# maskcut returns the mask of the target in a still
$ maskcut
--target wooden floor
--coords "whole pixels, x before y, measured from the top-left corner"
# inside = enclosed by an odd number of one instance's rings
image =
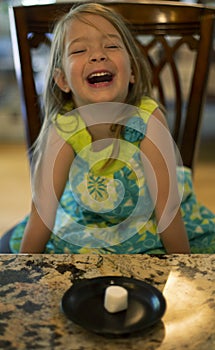
[[[30,189],[30,185],[28,163],[27,158],[25,152],[25,145],[0,145],[0,214],[0,235],[7,229],[11,227],[23,217],[29,210],[31,193]]]
[[[29,212],[31,195],[29,174],[28,159],[27,159],[25,146],[21,144],[4,145],[0,143],[0,224],[0,235],[15,224]],[[198,200],[204,204],[215,213],[215,140],[211,141],[208,140],[201,143],[201,151],[197,162],[194,180],[194,185]]]

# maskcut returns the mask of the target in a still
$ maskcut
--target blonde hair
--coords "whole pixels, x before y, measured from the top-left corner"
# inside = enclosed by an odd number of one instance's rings
[[[151,92],[149,68],[130,30],[129,30],[125,20],[120,14],[114,11],[111,7],[102,5],[97,3],[84,3],[72,7],[70,11],[59,20],[56,25],[53,32],[53,38],[50,55],[49,64],[47,72],[47,78],[45,86],[44,101],[44,112],[45,116],[42,128],[38,139],[36,143],[36,149],[40,150],[53,116],[57,116],[58,113],[64,113],[64,106],[69,102],[73,103],[71,92],[66,93],[59,88],[54,79],[55,72],[57,68],[63,69],[62,65],[62,61],[64,50],[64,41],[67,25],[74,19],[82,20],[83,15],[90,14],[98,15],[104,18],[112,24],[120,34],[130,58],[132,72],[136,83],[130,84],[127,97],[124,103],[139,106],[142,97],[145,95],[150,96]],[[116,136],[120,135],[120,130],[116,127]]]

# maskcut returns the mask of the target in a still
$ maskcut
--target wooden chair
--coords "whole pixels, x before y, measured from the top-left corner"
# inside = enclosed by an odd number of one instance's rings
[[[131,27],[134,34],[141,45],[142,52],[146,56],[152,71],[152,81],[157,97],[166,108],[173,136],[179,148],[184,164],[193,169],[197,152],[204,101],[206,93],[208,72],[213,41],[213,30],[215,14],[215,9],[205,7],[201,5],[185,4],[179,2],[149,1],[122,1],[112,2],[105,1],[106,5],[111,7],[123,15]],[[41,106],[35,82],[35,74],[32,62],[32,49],[39,48],[41,43],[50,44],[50,38],[47,34],[51,33],[54,23],[62,14],[70,9],[74,2],[66,2],[47,5],[14,7],[9,8],[11,32],[15,66],[18,83],[21,93],[22,111],[25,127],[28,150],[37,137],[41,127],[42,119]],[[188,61],[188,50],[192,55],[192,62]]]

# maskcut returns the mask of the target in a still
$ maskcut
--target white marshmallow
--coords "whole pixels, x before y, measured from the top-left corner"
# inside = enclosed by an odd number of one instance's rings
[[[126,289],[120,286],[113,285],[106,288],[105,293],[104,302],[104,306],[107,311],[111,313],[114,313],[127,309],[128,305],[128,293]]]

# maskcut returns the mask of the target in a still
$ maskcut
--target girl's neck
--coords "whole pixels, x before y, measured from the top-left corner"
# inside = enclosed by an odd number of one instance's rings
[[[98,152],[112,144],[115,134],[112,130],[111,132],[111,124],[96,124],[98,125],[94,125],[87,127],[87,129],[90,134],[92,138],[92,149],[94,152]],[[97,141],[101,141],[102,142],[97,142]]]
[[[111,129],[111,125],[113,124],[105,123],[100,123],[102,124],[91,125],[87,127],[88,132],[91,134],[92,140],[93,141],[101,140],[102,139],[113,138],[115,133]]]

